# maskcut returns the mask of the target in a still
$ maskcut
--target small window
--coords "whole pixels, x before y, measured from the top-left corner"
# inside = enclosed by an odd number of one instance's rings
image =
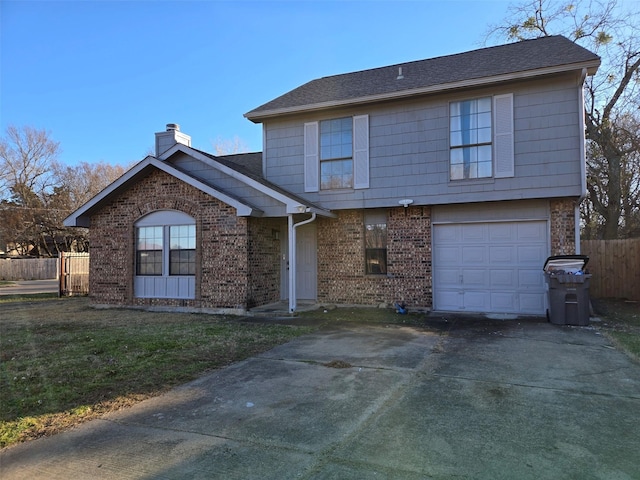
[[[365,212],[365,265],[367,274],[387,274],[387,220],[385,211],[372,211],[370,212]]]
[[[170,243],[169,270],[169,275],[195,275],[195,225],[182,225],[180,226],[169,226]]]
[[[353,188],[353,121],[351,117],[321,121],[319,126],[320,130],[320,186],[322,190],[349,188]]]
[[[455,180],[492,177],[492,101],[491,97],[450,103],[450,179]]]

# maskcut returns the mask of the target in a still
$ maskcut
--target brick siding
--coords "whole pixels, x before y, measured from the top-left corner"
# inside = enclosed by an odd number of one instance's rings
[[[234,208],[161,171],[155,170],[126,191],[118,195],[91,217],[90,239],[91,247],[90,297],[93,304],[145,306],[174,306],[211,309],[224,308],[246,309],[252,306],[279,300],[279,261],[279,247],[273,239],[272,230],[274,222],[269,219],[238,217]],[[135,222],[148,213],[166,209],[179,210],[196,219],[196,299],[155,299],[134,297],[133,282],[135,263]]]
[[[575,233],[575,213],[576,199],[566,198],[563,199],[554,199],[550,201],[550,223],[551,245],[551,255],[576,254]]]
[[[387,221],[387,261],[388,267],[386,275],[370,275],[365,273],[364,218],[364,210],[346,210],[337,212],[338,219],[319,218],[318,223],[318,301],[325,303],[375,305],[381,303],[401,302],[413,307],[430,308],[432,303],[431,246],[431,219],[429,207],[388,208]]]

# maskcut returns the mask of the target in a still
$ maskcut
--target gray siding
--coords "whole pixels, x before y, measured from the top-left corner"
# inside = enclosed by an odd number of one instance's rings
[[[204,181],[208,184],[231,196],[242,200],[258,208],[264,212],[264,216],[284,216],[286,209],[284,204],[232,177],[186,154],[177,154],[171,157],[171,163],[182,170],[187,172],[191,175]]]
[[[268,121],[265,126],[265,151],[267,179],[328,209],[397,206],[399,199],[410,198],[417,204],[427,205],[572,196],[581,195],[581,144],[584,135],[580,130],[580,91],[574,75],[561,78],[524,82],[491,89],[474,90],[456,94],[425,97],[419,100],[396,102],[322,113],[315,116],[301,116]],[[450,101],[508,93],[514,93],[514,131],[515,177],[449,182],[449,129],[448,106]],[[310,193],[303,193],[303,122],[368,113],[370,126],[370,188],[359,190],[329,191]]]

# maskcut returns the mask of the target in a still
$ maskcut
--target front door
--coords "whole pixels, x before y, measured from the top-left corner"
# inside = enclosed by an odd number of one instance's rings
[[[315,223],[311,223],[298,228],[296,234],[297,238],[296,267],[296,279],[297,299],[304,300],[316,300],[317,292],[317,250],[316,227]]]
[[[296,242],[297,246],[296,257],[296,276],[297,300],[316,300],[317,294],[317,250],[316,225],[312,223],[297,228],[296,233]],[[281,273],[282,283],[281,296],[282,301],[288,299],[289,293],[289,282],[288,239],[285,234],[282,239],[281,260],[282,258]]]

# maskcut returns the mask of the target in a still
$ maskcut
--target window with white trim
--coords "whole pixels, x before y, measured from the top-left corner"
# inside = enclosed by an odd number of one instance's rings
[[[196,230],[195,219],[182,212],[170,210],[154,212],[138,220],[135,225],[135,270],[134,289],[136,297],[161,298],[195,298],[196,252]]]
[[[336,189],[362,189],[369,188],[369,115],[360,115],[355,116],[304,123],[304,192],[328,191]]]
[[[492,97],[481,98],[450,103],[450,180],[456,180],[491,177],[493,173],[492,146]]]
[[[351,117],[327,120],[319,122],[320,134],[319,138],[320,154],[320,189],[325,190],[348,188],[353,188],[353,122]]]
[[[171,226],[145,226],[137,228],[136,275],[195,275],[195,225],[173,225]]]

